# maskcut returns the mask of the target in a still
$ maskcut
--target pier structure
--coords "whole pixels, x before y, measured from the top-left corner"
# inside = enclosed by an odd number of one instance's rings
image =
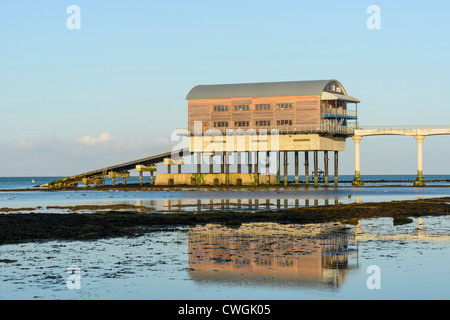
[[[355,144],[355,177],[352,183],[356,186],[360,186],[364,184],[361,179],[360,168],[360,145],[363,138],[368,136],[391,135],[413,136],[417,143],[417,177],[414,182],[414,186],[425,186],[426,184],[423,178],[423,142],[426,137],[436,135],[450,135],[450,126],[412,126],[410,127],[359,127],[355,128],[352,138]]]
[[[132,170],[139,172],[141,186],[143,182],[143,172],[150,172],[150,183],[156,185],[241,185],[280,184],[282,174],[284,186],[288,184],[289,158],[294,158],[295,184],[329,185],[329,156],[334,152],[334,185],[338,186],[338,164],[339,152],[345,150],[346,140],[353,135],[357,122],[357,113],[358,99],[348,95],[341,83],[336,80],[317,80],[313,81],[300,81],[211,85],[200,85],[193,88],[186,97],[188,110],[188,128],[178,130],[179,136],[188,137],[190,147],[180,150],[176,149],[148,157],[57,180],[40,186],[43,187],[76,187],[78,183],[102,185],[108,177],[114,186],[117,179],[122,179],[125,186]],[[195,172],[182,172],[183,158],[188,156],[193,156],[196,166]],[[157,173],[154,179],[157,163],[163,163],[167,168],[167,173]],[[303,159],[305,181],[300,181],[300,168]],[[214,170],[214,163],[220,165],[220,170]],[[236,172],[231,172],[231,167],[236,163]],[[177,173],[172,171],[173,165],[178,167]],[[209,164],[205,171],[203,163]]]
[[[321,183],[329,186],[329,155],[334,152],[334,184],[338,186],[338,164],[339,152],[345,150],[346,139],[352,136],[356,125],[358,99],[348,95],[340,82],[336,80],[318,80],[316,81],[302,81],[209,85],[200,85],[193,88],[186,97],[188,104],[188,128],[179,130],[179,135],[189,137],[189,152],[193,154],[197,166],[194,174],[175,174],[170,172],[157,175],[156,184],[161,185],[169,184],[242,185],[280,184],[282,175],[284,185],[288,185],[289,158],[294,158],[295,184],[303,183],[317,186]],[[300,167],[303,159],[305,181],[300,181]],[[230,172],[230,166],[236,164],[236,172]],[[220,170],[214,170],[214,163],[220,165]],[[209,164],[209,168],[204,171],[203,163]],[[313,162],[309,164],[311,154]],[[350,109],[351,104],[356,108]],[[247,170],[243,169],[247,164]]]

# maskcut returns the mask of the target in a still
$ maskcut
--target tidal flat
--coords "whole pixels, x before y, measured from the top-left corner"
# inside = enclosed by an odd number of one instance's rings
[[[140,236],[147,232],[151,232],[156,228],[170,228],[180,226],[190,226],[209,223],[220,224],[237,227],[244,223],[257,222],[271,222],[285,224],[303,224],[333,222],[341,222],[347,224],[357,224],[358,219],[381,218],[392,218],[398,224],[411,222],[410,217],[437,216],[445,216],[450,214],[450,197],[371,203],[338,204],[329,206],[297,207],[288,209],[276,210],[242,211],[238,212],[214,210],[210,211],[173,213],[156,213],[149,208],[147,212],[143,206],[73,206],[55,207],[59,209],[68,209],[72,212],[67,214],[33,212],[29,213],[20,213],[16,210],[12,213],[0,214],[0,244],[48,240],[96,239],[112,237],[127,236],[135,237]],[[78,213],[78,210],[91,209],[90,213]]]
[[[201,300],[219,299],[228,300],[251,300],[362,299],[448,299],[450,295],[448,287],[450,264],[450,221],[447,216],[412,217],[413,223],[394,225],[391,218],[364,218],[356,225],[349,225],[338,222],[298,224],[267,222],[242,223],[238,228],[215,223],[207,223],[189,226],[183,225],[167,228],[154,227],[153,232],[145,232],[140,237],[120,236],[100,239],[50,240],[0,245],[0,284],[0,299],[28,299],[32,300],[63,299],[86,300],[104,299]],[[368,284],[374,265],[380,270],[380,287],[374,290]],[[78,286],[72,280],[78,276]]]

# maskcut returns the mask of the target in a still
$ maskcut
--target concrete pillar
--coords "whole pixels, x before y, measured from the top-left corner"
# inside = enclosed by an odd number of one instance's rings
[[[295,159],[294,161],[295,163],[295,184],[297,185],[299,182],[299,166],[298,162],[299,158],[298,151],[295,151],[294,155]]]
[[[338,151],[335,151],[334,154],[334,184],[337,188],[338,184],[338,155]]]
[[[285,186],[288,185],[288,152],[286,151],[284,151],[284,184]]]
[[[197,154],[197,174],[201,174],[201,154],[199,151]]]
[[[329,186],[329,176],[328,161],[329,163],[328,155],[328,151],[324,151],[324,180],[325,186]]]
[[[139,180],[141,187],[143,184],[143,173],[141,170],[139,173]]]
[[[277,174],[276,178],[277,180],[277,184],[280,184],[280,174],[281,176],[280,171],[280,151],[277,151],[276,153],[276,157],[277,165],[276,163],[277,169]]]
[[[213,172],[213,156],[211,153],[209,160],[209,171],[211,175]]]
[[[115,178],[110,179],[112,180],[112,186],[115,186]]]
[[[318,184],[318,151],[314,151],[314,184],[317,188]]]
[[[237,152],[237,173],[241,173],[241,152]]]
[[[167,171],[170,175],[171,171],[171,167],[170,163],[167,167]]]
[[[308,185],[309,185],[309,155],[308,151],[305,151],[305,184]]]
[[[181,174],[181,165],[178,165],[178,174]]]
[[[222,174],[225,173],[225,155],[222,155],[221,158],[221,172]]]
[[[257,150],[255,153],[255,180],[256,184],[259,184],[259,154]]]
[[[266,174],[269,175],[270,171],[269,157],[270,155],[268,150],[266,153]]]
[[[115,184],[115,179],[118,178],[122,178],[123,180],[123,184],[126,185],[127,179],[128,178],[130,177],[130,173],[128,172],[108,172],[108,177],[112,179],[113,187]]]
[[[231,153],[227,152],[225,154],[225,172],[227,176],[227,180],[229,179],[230,169],[230,154]]]
[[[352,138],[355,144],[355,177],[353,182],[351,183],[355,186],[362,186],[363,184],[362,180],[361,182],[360,171],[360,143],[363,137],[361,136],[352,136]]]
[[[150,174],[150,184],[153,185],[154,183],[154,171],[151,171]]]
[[[419,135],[414,137],[417,142],[418,152],[418,175],[414,183],[414,186],[424,186],[427,184],[424,182],[423,175],[423,143],[425,136],[421,135]]]

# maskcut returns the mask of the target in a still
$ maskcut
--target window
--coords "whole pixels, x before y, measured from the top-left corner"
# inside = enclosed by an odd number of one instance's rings
[[[265,121],[257,121],[255,122],[255,126],[270,126],[270,121],[263,120]]]
[[[214,106],[214,111],[220,112],[227,111],[228,111],[228,106],[222,105],[217,105],[219,106]]]
[[[227,122],[221,121],[223,122],[214,122],[214,127],[218,128],[223,127],[228,127],[228,122]]]
[[[256,104],[255,106],[255,110],[258,111],[266,110],[270,110],[270,104]]]
[[[291,127],[292,123],[292,120],[277,120],[277,126],[285,126],[290,125]]]
[[[235,121],[235,127],[248,127],[249,125],[249,121]]]
[[[281,104],[277,104],[277,109],[280,110],[287,110],[292,109],[292,103],[283,103]]]
[[[235,105],[235,111],[248,111],[249,109],[249,105]]]

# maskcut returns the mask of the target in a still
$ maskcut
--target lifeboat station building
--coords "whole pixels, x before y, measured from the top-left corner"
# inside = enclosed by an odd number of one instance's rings
[[[208,85],[200,85],[193,88],[186,97],[188,110],[188,128],[178,131],[180,135],[188,136],[189,142],[189,151],[194,157],[197,171],[193,173],[176,173],[158,174],[155,183],[160,185],[171,184],[221,185],[225,184],[238,185],[280,184],[283,175],[283,183],[288,184],[288,154],[293,153],[295,172],[295,184],[304,183],[317,185],[321,182],[329,185],[329,156],[334,152],[334,184],[338,184],[338,165],[339,151],[345,151],[346,138],[353,136],[358,119],[357,108],[360,101],[356,98],[348,95],[342,84],[336,80],[317,80],[313,81],[301,81]],[[175,159],[171,159],[165,164],[172,165],[181,164]],[[213,163],[220,163],[220,170],[214,170]],[[305,180],[299,181],[300,170],[304,174]],[[302,171],[299,164],[300,160],[304,160]],[[312,172],[310,176],[310,165]]]

